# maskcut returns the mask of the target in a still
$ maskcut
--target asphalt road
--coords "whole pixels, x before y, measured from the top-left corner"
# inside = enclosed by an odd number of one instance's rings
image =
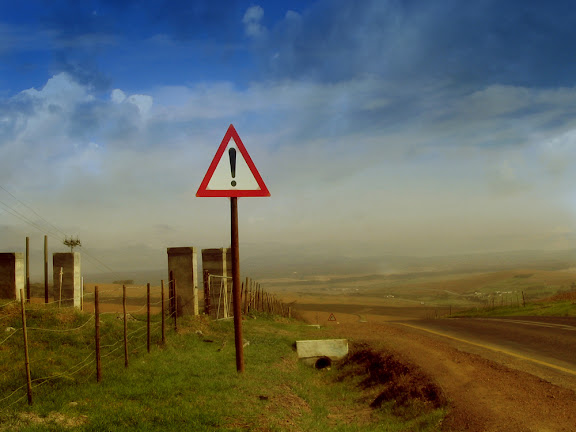
[[[499,318],[451,318],[403,321],[399,319],[398,323],[479,347],[513,356],[519,359],[532,362],[542,366],[576,376],[576,318],[546,317],[501,317]]]
[[[298,305],[305,310],[328,311],[335,313],[339,321],[344,324],[348,315],[348,320],[374,322],[386,322],[394,326],[402,326],[435,338],[442,338],[461,350],[473,353],[513,368],[529,372],[549,381],[576,391],[576,318],[562,317],[528,317],[460,318],[435,318],[436,314],[424,307],[391,307],[331,304],[315,305]]]

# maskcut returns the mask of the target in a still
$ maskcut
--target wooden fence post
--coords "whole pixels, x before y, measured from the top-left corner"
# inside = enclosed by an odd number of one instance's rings
[[[524,308],[525,306],[525,298],[524,291],[522,291],[522,304]]]
[[[242,301],[243,298],[245,302],[245,286],[244,282],[241,282],[240,297],[240,306],[238,309],[242,315],[243,312]]]
[[[29,241],[29,237],[26,237],[26,264],[25,262],[26,270],[26,298],[28,303],[30,303],[31,297],[30,276],[30,260]]]
[[[46,234],[44,237],[44,284],[45,304],[49,303],[49,298],[48,277],[48,240]]]
[[[250,278],[246,277],[244,292],[244,314],[246,315],[248,312],[248,308],[250,296]]]
[[[60,308],[61,306],[62,296],[62,292],[63,274],[63,269],[64,268],[60,267],[59,280],[59,302],[58,307]]]
[[[165,315],[164,284],[164,280],[161,280],[161,324],[162,340],[162,344],[164,345],[166,341],[165,336]]]
[[[211,310],[211,298],[209,279],[209,272],[206,270],[204,270],[203,273],[204,298],[204,313],[208,316],[210,316]]]
[[[259,282],[258,285],[260,292],[261,312],[265,312],[265,293],[262,288]]]
[[[101,364],[100,341],[100,323],[99,300],[99,291],[98,286],[95,286],[94,293],[95,297],[94,301],[95,307],[95,337],[96,359],[96,373],[97,383],[101,382]]]
[[[176,332],[178,331],[177,322],[177,318],[178,312],[177,314],[178,309],[177,294],[177,285],[176,280],[173,280],[173,284],[174,304],[174,331]]]
[[[151,339],[150,330],[150,317],[151,313],[150,296],[150,283],[147,283],[147,352],[150,353],[150,343]]]
[[[27,332],[25,310],[25,294],[23,289],[20,290],[21,304],[22,321],[23,329],[24,347],[25,359],[25,366],[27,381],[27,390],[28,404],[32,405],[33,401],[32,400],[31,374],[30,373],[28,345]]]
[[[176,309],[175,304],[174,282],[174,278],[173,271],[170,271],[169,274],[169,315],[175,314]]]
[[[127,368],[129,364],[128,353],[128,349],[127,328],[127,320],[126,299],[126,287],[127,286],[123,285],[123,306],[124,328],[124,348],[125,364],[125,368]]]

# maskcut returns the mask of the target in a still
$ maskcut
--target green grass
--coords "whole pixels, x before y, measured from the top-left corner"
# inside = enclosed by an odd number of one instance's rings
[[[122,339],[122,321],[111,315],[102,316],[102,382],[96,383],[93,360],[94,324],[91,314],[32,306],[28,312],[28,326],[45,330],[29,330],[29,338],[34,404],[26,405],[25,386],[0,404],[0,431],[56,431],[67,430],[90,431],[180,431],[184,430],[205,431],[221,430],[228,431],[439,431],[445,409],[420,406],[418,400],[399,409],[390,402],[376,408],[369,408],[376,390],[363,388],[354,380],[340,379],[338,368],[319,371],[301,364],[293,347],[295,340],[331,338],[331,330],[307,327],[300,322],[260,315],[243,323],[243,338],[250,342],[245,348],[245,374],[236,372],[233,324],[230,320],[211,322],[201,317],[180,320],[178,334],[168,327],[166,345],[160,346],[160,328],[157,316],[153,328],[151,353],[146,353],[145,321],[130,321],[129,367],[125,369]],[[25,384],[22,332],[18,329],[13,337],[0,341],[0,400]],[[18,307],[0,308],[0,327],[21,328]]]

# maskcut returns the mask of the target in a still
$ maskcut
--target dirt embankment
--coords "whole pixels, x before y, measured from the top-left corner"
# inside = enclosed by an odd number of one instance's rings
[[[507,431],[511,432],[530,431],[576,431],[576,394],[572,391],[552,384],[525,372],[512,369],[477,355],[461,351],[450,345],[446,340],[391,323],[369,323],[347,323],[336,327],[335,331],[339,337],[345,337],[353,341],[363,341],[376,348],[381,347],[392,351],[401,358],[420,367],[424,373],[431,377],[449,400],[450,412],[443,425],[445,431]]]

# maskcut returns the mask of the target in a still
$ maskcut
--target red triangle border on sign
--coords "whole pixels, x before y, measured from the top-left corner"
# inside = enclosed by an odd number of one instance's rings
[[[270,196],[270,192],[261,177],[237,132],[231,123],[228,129],[203,180],[200,185],[196,194],[197,197],[266,197]],[[206,189],[218,165],[231,138],[233,138],[238,148],[254,177],[260,189],[258,190],[214,190]]]

